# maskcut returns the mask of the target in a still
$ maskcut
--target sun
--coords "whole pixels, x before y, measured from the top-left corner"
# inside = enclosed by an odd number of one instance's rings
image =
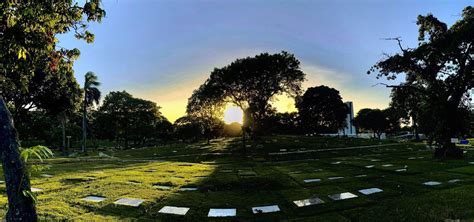
[[[235,106],[231,105],[228,105],[225,110],[224,113],[224,122],[228,124],[235,122],[242,124],[243,120],[243,113],[240,107]]]

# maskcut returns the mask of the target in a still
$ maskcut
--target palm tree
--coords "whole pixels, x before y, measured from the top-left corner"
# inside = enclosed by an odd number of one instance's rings
[[[95,104],[99,104],[99,101],[101,97],[101,93],[99,89],[96,87],[100,86],[100,82],[98,82],[98,78],[95,73],[91,72],[87,72],[85,76],[84,91],[83,113],[83,135],[82,148],[82,152],[86,152],[87,122],[87,108],[92,105]]]

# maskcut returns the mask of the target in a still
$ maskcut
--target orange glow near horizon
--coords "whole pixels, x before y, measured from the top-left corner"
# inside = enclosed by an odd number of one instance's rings
[[[223,119],[226,124],[229,124],[235,122],[242,124],[243,122],[243,112],[240,107],[239,107],[232,105],[228,105],[225,110]]]

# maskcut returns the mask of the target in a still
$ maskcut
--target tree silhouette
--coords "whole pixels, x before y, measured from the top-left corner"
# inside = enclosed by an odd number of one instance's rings
[[[204,85],[205,88],[209,88],[210,93],[205,95],[213,97],[212,101],[221,101],[233,103],[244,111],[244,138],[246,130],[245,129],[249,129],[254,139],[261,130],[262,120],[271,112],[271,106],[270,102],[277,96],[285,93],[293,97],[298,95],[301,91],[301,85],[305,78],[305,74],[299,68],[300,63],[293,55],[283,51],[284,52],[273,54],[263,53],[256,56],[236,60],[229,65],[222,68],[215,68]]]
[[[418,39],[419,43],[416,48],[403,48],[399,38],[395,38],[399,45],[401,51],[378,62],[367,73],[378,71],[377,77],[385,77],[390,80],[395,79],[400,72],[406,75],[405,82],[399,85],[389,85],[389,87],[400,88],[409,88],[417,93],[415,95],[424,105],[423,109],[430,113],[423,114],[425,121],[431,124],[425,133],[440,146],[435,152],[435,157],[462,157],[463,152],[451,142],[450,138],[462,136],[466,120],[464,97],[469,96],[468,92],[474,85],[473,71],[474,65],[473,59],[474,47],[474,8],[470,6],[463,9],[462,18],[449,27],[432,15],[418,16],[419,35]]]
[[[304,94],[296,99],[296,106],[298,110],[302,125],[305,126],[305,130],[310,133],[316,132],[317,133],[333,131],[337,131],[338,129],[343,128],[347,114],[349,111],[347,106],[343,102],[338,90],[325,86],[320,86],[308,88]]]
[[[101,97],[101,93],[99,89],[98,90],[98,86],[100,86],[100,82],[98,82],[98,77],[92,72],[87,72],[85,76],[84,91],[83,112],[83,121],[82,125],[83,129],[82,150],[82,152],[86,152],[86,148],[87,128],[87,108],[95,104],[98,105]]]
[[[187,112],[188,115],[201,126],[201,130],[207,140],[208,145],[210,143],[210,139],[215,136],[223,127],[221,119],[223,115],[224,103],[220,100],[215,100],[215,97],[212,95],[215,91],[205,83],[193,92],[192,96],[188,99]]]
[[[380,139],[382,134],[383,133],[387,130],[389,129],[390,125],[387,115],[382,110],[378,109],[372,109],[364,108],[366,109],[361,109],[357,114],[353,121],[354,121],[354,125],[360,130],[362,129],[365,130],[369,130],[373,132],[374,136]]]

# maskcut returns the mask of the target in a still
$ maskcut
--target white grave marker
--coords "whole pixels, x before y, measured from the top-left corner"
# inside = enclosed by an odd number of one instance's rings
[[[188,212],[190,208],[184,207],[166,206],[165,206],[159,210],[159,213],[166,214],[180,215],[183,216]]]
[[[441,182],[435,181],[430,181],[423,183],[424,185],[431,186],[436,186],[441,184]]]
[[[294,204],[298,207],[303,207],[315,205],[324,203],[324,201],[318,198],[313,198],[309,199],[306,199],[293,201]]]
[[[358,196],[349,192],[343,192],[345,193],[341,193],[332,195],[328,195],[328,197],[334,200],[342,200],[354,198],[358,197]]]
[[[322,180],[320,179],[305,179],[304,182],[307,183],[319,182]]]
[[[84,198],[82,198],[82,200],[92,202],[101,202],[105,200],[106,199],[105,197],[95,196],[88,196]]]
[[[122,198],[114,202],[114,204],[119,205],[127,206],[136,207],[140,206],[144,201],[145,200],[137,199],[126,198]]]
[[[365,189],[359,190],[359,192],[365,195],[368,195],[380,192],[384,191],[383,190],[378,188],[367,188],[369,189]]]
[[[223,209],[217,208],[211,208],[208,213],[208,217],[235,217],[236,215],[236,209],[234,208]]]
[[[254,214],[262,213],[266,213],[279,212],[280,210],[279,206],[277,205],[271,205],[269,206],[265,206],[253,207],[252,210]]]

